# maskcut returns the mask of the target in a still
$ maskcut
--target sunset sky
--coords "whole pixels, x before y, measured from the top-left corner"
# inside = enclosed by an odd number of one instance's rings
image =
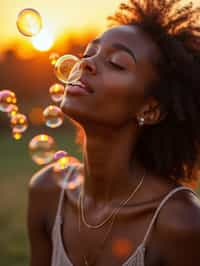
[[[98,28],[101,30],[105,29],[106,23],[106,17],[114,12],[115,8],[119,5],[120,0],[54,0],[0,0],[0,52],[12,45],[13,42],[17,40],[21,42],[30,42],[30,37],[29,39],[21,35],[18,31],[16,25],[16,19],[18,14],[22,9],[27,8],[33,8],[40,12],[44,23],[44,27],[55,40],[58,36],[64,32],[70,31],[74,30],[75,31],[88,28]]]

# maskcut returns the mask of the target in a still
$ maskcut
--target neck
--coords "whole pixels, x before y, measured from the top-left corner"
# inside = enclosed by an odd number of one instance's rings
[[[85,130],[86,135],[83,150],[84,172],[85,181],[84,184],[84,195],[88,198],[95,204],[100,203],[104,205],[110,201],[123,199],[127,197],[131,192],[140,182],[144,174],[144,170],[134,158],[134,151],[136,142],[138,138],[137,133],[138,129],[132,124],[116,130],[112,128],[101,128],[92,126],[92,130]]]

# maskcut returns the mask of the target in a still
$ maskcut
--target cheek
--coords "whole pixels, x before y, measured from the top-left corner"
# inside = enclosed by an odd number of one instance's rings
[[[125,75],[121,74],[122,75],[116,75],[112,74],[108,77],[103,79],[103,89],[104,94],[107,98],[109,103],[117,109],[117,107],[126,112],[131,112],[133,113],[137,111],[143,100],[144,96],[144,92],[143,85],[140,81],[141,80],[138,76],[136,73],[136,75],[130,74]]]

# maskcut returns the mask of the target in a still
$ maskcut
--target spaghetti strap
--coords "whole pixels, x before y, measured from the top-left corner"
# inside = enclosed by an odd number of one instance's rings
[[[68,166],[68,170],[63,182],[63,187],[61,192],[60,195],[58,206],[56,216],[56,221],[58,221],[58,219],[61,223],[61,213],[62,205],[64,197],[65,189],[65,184],[67,181],[69,177],[76,168],[75,166]]]
[[[198,194],[193,190],[187,187],[183,186],[176,188],[169,192],[164,198],[161,202],[156,210],[154,215],[150,223],[146,233],[143,242],[142,240],[142,244],[144,247],[146,243],[151,231],[155,221],[160,211],[163,206],[172,195],[179,191],[183,190],[187,190],[191,192],[198,198],[199,198]]]

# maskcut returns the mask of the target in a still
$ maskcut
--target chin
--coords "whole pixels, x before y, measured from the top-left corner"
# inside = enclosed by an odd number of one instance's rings
[[[93,118],[89,117],[91,116],[91,112],[87,112],[82,111],[80,107],[79,108],[72,104],[68,104],[67,100],[65,99],[61,102],[60,107],[63,113],[66,117],[66,118],[70,120],[74,123],[78,123],[81,126],[89,122]]]

